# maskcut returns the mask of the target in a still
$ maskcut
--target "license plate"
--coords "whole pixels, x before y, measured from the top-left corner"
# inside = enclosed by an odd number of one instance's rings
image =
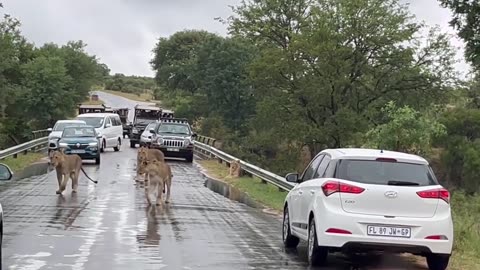
[[[81,154],[85,153],[85,150],[71,150],[71,153],[74,154]]]
[[[179,152],[179,149],[177,148],[167,148],[167,151],[174,152]]]
[[[384,236],[391,237],[410,238],[411,236],[411,228],[405,227],[383,226],[376,226],[368,225],[367,228],[367,235],[372,236]]]

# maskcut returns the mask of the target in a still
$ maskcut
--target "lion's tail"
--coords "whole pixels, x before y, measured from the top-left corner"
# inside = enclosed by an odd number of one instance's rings
[[[82,171],[89,180],[96,184],[99,182],[96,180],[94,180],[88,176],[88,174],[84,171],[83,166],[81,169]]]

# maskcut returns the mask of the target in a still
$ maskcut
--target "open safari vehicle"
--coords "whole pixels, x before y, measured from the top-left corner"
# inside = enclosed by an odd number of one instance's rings
[[[131,131],[129,136],[130,140],[130,147],[135,148],[136,144],[140,144],[140,139],[141,135],[144,131],[147,125],[158,120],[162,117],[162,110],[160,107],[154,106],[136,105],[134,109],[134,119],[132,124]]]
[[[104,104],[100,105],[78,104],[78,114],[93,113],[105,113],[107,108]]]

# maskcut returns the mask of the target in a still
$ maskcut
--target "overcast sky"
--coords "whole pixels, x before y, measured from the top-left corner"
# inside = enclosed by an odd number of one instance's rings
[[[159,36],[166,37],[178,31],[186,29],[202,29],[224,35],[226,34],[226,26],[214,20],[215,16],[225,18],[231,15],[231,9],[227,6],[239,4],[240,0],[81,0],[0,0],[4,5],[5,12],[21,20],[23,34],[37,45],[41,45],[46,42],[52,42],[63,44],[70,40],[82,40],[87,43],[87,51],[98,56],[114,73],[123,73],[127,75],[140,75],[153,76],[153,72],[148,63],[152,57],[151,52]],[[411,2],[410,9],[418,18],[431,25],[436,24],[440,25],[443,30],[453,34],[454,32],[448,25],[451,13],[438,5],[437,0],[400,0],[404,2]],[[465,72],[468,67],[463,60],[458,66],[459,71]],[[462,43],[456,38],[452,41],[455,46],[463,47]],[[460,49],[458,56],[459,60],[464,58]]]

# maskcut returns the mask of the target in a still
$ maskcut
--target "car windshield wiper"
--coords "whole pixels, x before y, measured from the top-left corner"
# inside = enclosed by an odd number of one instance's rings
[[[390,180],[392,181],[388,181],[388,185],[403,186],[418,186],[421,184],[414,182],[404,181]]]

